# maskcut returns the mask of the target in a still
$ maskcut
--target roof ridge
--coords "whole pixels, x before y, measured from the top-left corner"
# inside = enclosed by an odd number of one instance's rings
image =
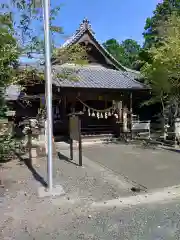
[[[81,23],[80,23],[79,27],[72,36],[67,39],[61,47],[65,47],[72,44],[74,41],[75,40],[79,37],[86,31],[88,30],[93,36],[95,33],[92,28],[92,25],[91,25],[89,20],[86,18],[85,17]]]
[[[91,25],[89,20],[86,18],[84,18],[82,22],[79,26],[79,30],[81,31],[82,30],[89,30],[92,34],[96,34],[95,33],[92,28],[92,25]]]

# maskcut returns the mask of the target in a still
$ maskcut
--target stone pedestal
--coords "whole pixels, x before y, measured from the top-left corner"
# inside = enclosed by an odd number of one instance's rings
[[[37,147],[37,156],[40,157],[45,157],[46,155],[46,151],[45,146],[41,145],[40,145],[38,146]]]
[[[37,156],[42,157],[48,156],[47,155],[48,152],[47,147],[47,143],[46,138],[44,134],[40,135],[39,136],[39,137],[37,141],[36,140],[37,150]],[[56,156],[57,154],[55,143],[53,138],[53,156]]]
[[[30,155],[31,165],[33,165],[37,164],[37,154],[36,147],[32,147],[30,150]]]

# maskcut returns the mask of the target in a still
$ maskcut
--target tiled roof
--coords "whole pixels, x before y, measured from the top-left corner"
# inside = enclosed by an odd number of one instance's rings
[[[126,72],[128,75],[130,77],[137,80],[141,78],[142,77],[140,72],[138,71],[137,71],[124,67],[126,71]]]
[[[102,44],[100,44],[94,36],[94,33],[88,20],[86,19],[84,19],[80,25],[80,27],[76,32],[76,33],[71,36],[61,47],[66,47],[76,43],[83,35],[86,31],[88,31],[93,39],[100,48],[111,61],[115,64],[117,68],[125,71],[128,72],[130,78],[131,77],[132,77],[136,79],[140,78],[140,72],[132,70],[124,66],[114,58],[112,54],[108,51],[107,50]]]
[[[148,88],[146,86],[130,77],[129,76],[127,72],[120,71],[116,70],[108,69],[100,65],[91,65],[79,66],[70,64],[66,64],[61,66],[57,65],[53,66],[54,72],[53,84],[57,86],[65,87],[84,88],[90,88],[117,89],[144,89]],[[56,76],[61,76],[62,73],[62,75],[65,73],[66,78],[61,78]],[[72,76],[74,79],[74,81],[69,79],[71,79]]]
[[[89,65],[81,66],[70,64],[66,64],[62,65],[53,65],[52,69],[53,73],[52,83],[57,86],[62,87],[66,87],[81,88],[114,89],[132,89],[136,90],[147,89],[149,88],[147,86],[137,81],[130,77],[128,72],[121,71],[117,70],[108,69],[100,65]],[[5,100],[17,100],[20,95],[20,89],[18,85],[11,85],[6,89],[5,96]],[[37,66],[37,70],[44,73],[44,66]],[[62,78],[58,77],[58,74],[66,76],[66,78]],[[73,77],[74,81],[70,78]],[[30,67],[29,65],[25,67]],[[22,67],[23,70],[23,66]]]

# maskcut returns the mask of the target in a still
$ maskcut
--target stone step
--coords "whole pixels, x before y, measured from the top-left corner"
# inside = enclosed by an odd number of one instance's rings
[[[113,134],[98,134],[96,135],[82,135],[82,142],[100,141],[112,139],[113,138]]]
[[[90,139],[82,139],[82,146],[92,145],[99,144],[106,142],[112,142],[113,140],[116,141],[116,139],[114,138],[110,139],[112,138],[107,139],[109,138],[90,138],[92,139],[88,138]],[[56,142],[55,145],[57,150],[60,149],[67,149],[68,147],[68,150],[70,146],[68,142],[63,142],[63,141],[61,142]],[[73,148],[76,149],[78,148],[78,141],[73,141]]]

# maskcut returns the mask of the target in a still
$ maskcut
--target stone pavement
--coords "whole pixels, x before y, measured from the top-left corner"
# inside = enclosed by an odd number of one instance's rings
[[[136,145],[114,144],[98,144],[100,145],[87,146],[83,148],[83,154],[88,158],[104,166],[113,171],[118,175],[125,176],[130,181],[132,181],[145,187],[149,191],[160,188],[168,187],[180,184],[180,155],[179,153],[161,149],[152,149],[144,148],[140,146]]]

